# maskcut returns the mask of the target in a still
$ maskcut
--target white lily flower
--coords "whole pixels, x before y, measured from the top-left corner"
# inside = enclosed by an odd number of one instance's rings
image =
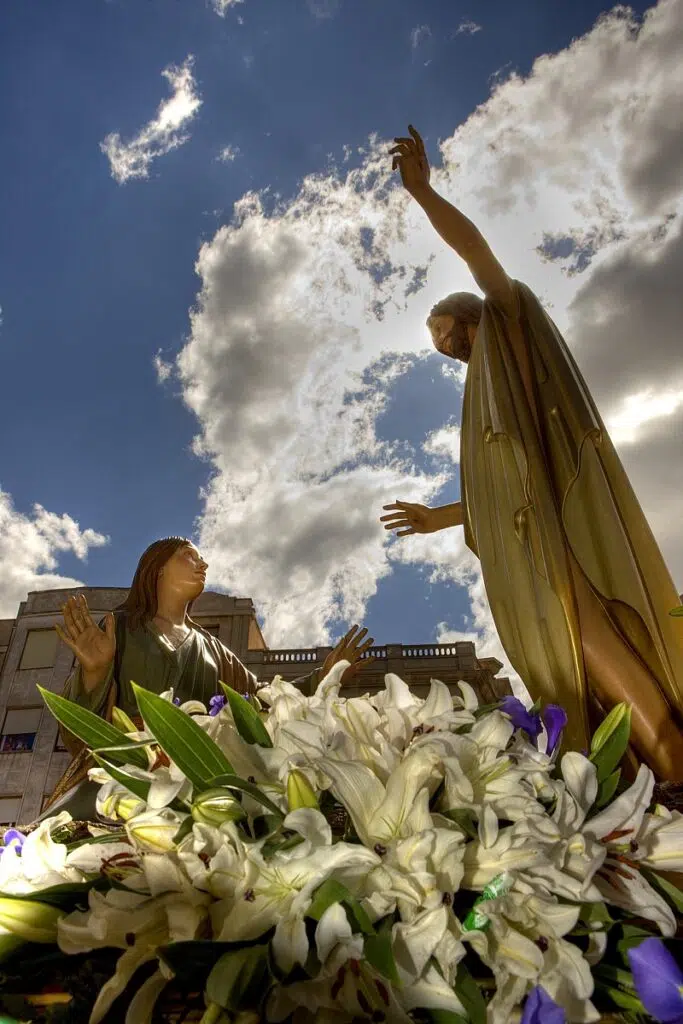
[[[85,881],[84,875],[74,867],[67,864],[67,845],[54,842],[52,832],[71,821],[71,815],[67,812],[63,812],[42,822],[24,841],[20,853],[13,846],[5,847],[0,858],[0,892],[10,895],[21,895],[35,892],[52,886]]]
[[[297,856],[297,847],[290,851],[287,858],[277,854],[266,860],[261,853],[262,843],[243,845],[240,852],[245,860],[245,875],[235,891],[233,899],[223,900],[212,908],[214,931],[217,941],[239,942],[255,939],[275,925],[272,949],[276,960],[283,970],[288,971],[297,963],[304,963],[308,955],[308,941],[304,919],[316,889],[330,876],[352,887],[380,862],[378,856],[361,846],[339,843],[332,845],[329,826],[320,812],[309,807],[291,813],[285,820],[285,827],[298,831],[304,836],[304,850]]]
[[[645,814],[641,828],[635,838],[637,858],[638,862],[657,872],[664,871],[683,872],[683,814],[676,811],[672,812],[660,806],[655,814]]]
[[[332,781],[332,791],[348,811],[361,841],[371,849],[431,827],[428,784],[433,778],[433,767],[437,759],[431,751],[416,751],[406,756],[387,781],[386,788],[367,766],[359,762],[342,763],[330,758],[321,758],[320,767]]]
[[[361,960],[363,952],[363,935],[356,933],[354,935],[345,910],[340,903],[334,903],[326,909],[320,918],[316,927],[315,937],[317,956],[326,974],[336,973],[341,965],[351,959]]]
[[[646,863],[650,852],[656,850],[655,837],[657,832],[644,817],[651,802],[655,779],[650,769],[641,765],[634,784],[603,810],[584,824],[583,832],[605,847],[606,857],[603,865],[596,875],[595,883],[603,899],[618,907],[655,922],[664,936],[673,936],[676,931],[676,919],[668,903],[652,887],[639,872],[639,861],[643,859],[638,839],[642,828]],[[678,819],[674,819],[669,835],[675,842],[680,836]]]

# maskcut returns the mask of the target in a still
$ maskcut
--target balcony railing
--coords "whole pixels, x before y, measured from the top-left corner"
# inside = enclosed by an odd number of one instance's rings
[[[371,658],[380,662],[390,658],[403,658],[418,659],[452,657],[459,658],[464,656],[470,658],[474,656],[475,652],[473,643],[469,641],[461,641],[456,643],[446,644],[400,645],[386,645],[370,648],[363,656],[363,660]],[[317,649],[311,648],[254,651],[249,651],[245,660],[250,663],[269,664],[313,664],[319,661],[322,662],[331,649],[331,647]]]

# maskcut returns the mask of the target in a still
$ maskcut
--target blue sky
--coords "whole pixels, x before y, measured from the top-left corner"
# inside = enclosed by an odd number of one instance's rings
[[[658,254],[674,278],[681,196],[664,183],[675,177],[677,154],[656,151],[636,182],[645,138],[657,140],[656,117],[680,101],[680,80],[674,73],[631,130],[617,116],[635,94],[628,63],[651,84],[648,60],[661,69],[669,26],[681,24],[681,4],[670,0],[651,10],[649,43],[625,30],[623,15],[595,28],[605,3],[483,2],[473,5],[432,0],[224,0],[222,17],[208,0],[74,0],[66,4],[7,0],[0,15],[0,133],[7,143],[0,169],[0,340],[3,374],[0,426],[5,442],[0,470],[6,533],[0,614],[10,616],[27,590],[71,580],[93,585],[127,585],[141,550],[157,536],[182,532],[200,541],[212,564],[211,587],[254,597],[272,645],[320,642],[360,615],[379,642],[418,642],[471,633],[488,652],[497,650],[475,568],[457,537],[420,538],[386,548],[376,520],[384,498],[455,500],[458,495],[457,434],[462,385],[427,347],[423,316],[445,290],[472,285],[392,179],[378,182],[381,148],[411,120],[421,129],[444,192],[462,204],[492,238],[510,271],[536,287],[570,337],[604,408],[624,430],[627,462],[664,546],[678,570],[679,550],[661,515],[662,502],[677,500],[663,460],[682,406],[683,374],[665,338],[636,410],[603,356],[594,360],[586,340],[607,329],[595,312],[619,293],[618,264],[639,262],[644,233],[666,222]],[[140,135],[175,89],[162,71],[186,67],[186,101],[197,105],[178,130],[175,147],[149,161],[146,176],[117,181],[101,144],[114,132],[124,147]],[[554,134],[581,88],[587,89],[577,133]],[[594,257],[577,276],[567,273],[572,250],[587,243]],[[428,438],[446,426],[454,450],[422,448]],[[376,248],[369,268],[359,231],[373,225]],[[609,55],[628,40],[634,50],[621,69]],[[625,357],[638,380],[642,372],[636,338]],[[417,295],[404,290],[415,268],[425,268]],[[234,207],[248,193],[261,195],[261,208],[247,204],[236,217]],[[554,239],[545,262],[536,250],[547,234]],[[611,153],[598,153],[606,116]],[[386,303],[381,321],[367,312]],[[638,315],[652,319],[644,296]],[[636,24],[648,6],[633,5]]]

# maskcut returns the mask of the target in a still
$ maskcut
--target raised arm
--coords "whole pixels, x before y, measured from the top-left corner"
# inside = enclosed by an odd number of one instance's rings
[[[390,151],[393,158],[393,168],[399,168],[403,185],[424,210],[435,229],[442,238],[467,264],[471,273],[483,293],[505,312],[512,312],[514,308],[514,297],[510,280],[477,227],[462,213],[433,189],[430,184],[430,168],[422,138],[413,126],[409,126],[410,137],[399,137],[394,140],[396,144]]]

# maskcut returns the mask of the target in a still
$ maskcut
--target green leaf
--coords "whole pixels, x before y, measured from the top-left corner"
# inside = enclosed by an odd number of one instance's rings
[[[99,889],[110,889],[110,884],[106,878],[99,876],[86,882],[80,883],[66,883],[46,888],[35,892],[18,895],[12,894],[0,893],[0,898],[7,900],[13,899],[46,904],[62,909],[71,909],[78,904],[87,903],[87,893],[94,888]]]
[[[273,747],[272,741],[257,711],[243,696],[222,681],[220,684],[228,700],[235,724],[240,735],[247,743],[269,748]]]
[[[150,786],[150,782],[143,779],[139,779],[123,769],[118,768],[111,764],[105,759],[98,754],[93,754],[95,761],[116,781],[127,789],[134,795],[145,801],[147,800]]]
[[[232,773],[232,766],[222,751],[199,725],[188,715],[168,701],[132,682],[133,690],[144,722],[163,750],[175,763],[197,790],[209,788],[213,779],[220,774]]]
[[[148,760],[144,752],[137,748],[133,741],[123,742],[120,730],[92,712],[67,699],[38,686],[38,689],[48,708],[60,724],[84,743],[92,750],[114,745],[121,747],[121,751],[113,754],[111,759],[124,763],[130,763],[143,768],[148,768]]]
[[[444,812],[444,816],[452,820],[470,839],[477,839],[478,833],[475,817],[472,811],[465,809],[455,809]]]
[[[367,935],[364,942],[364,959],[394,985],[400,987],[401,983],[394,958],[392,946],[392,935],[393,917],[388,917],[374,934]]]
[[[673,608],[668,614],[673,617],[683,617],[683,605]]]
[[[191,833],[194,825],[194,821],[193,816],[189,815],[183,822],[173,838],[174,845],[178,845],[185,837]]]
[[[215,1003],[233,1013],[243,1010],[256,1010],[267,993],[270,974],[268,959],[269,949],[268,945],[258,945],[238,949],[224,954],[211,970],[206,985],[206,997],[209,1002]]]
[[[607,805],[613,798],[617,788],[621,775],[621,769],[617,769],[610,774],[600,783],[596,800],[596,807],[601,808]]]
[[[261,792],[257,785],[249,782],[232,773],[225,773],[215,777],[210,780],[211,787],[222,787],[230,789],[239,790],[245,792],[267,809],[272,815],[276,816],[279,822],[283,820],[285,815],[266,795]]]
[[[630,736],[631,724],[631,707],[623,702],[614,707],[609,713],[596,731],[592,739],[590,759],[596,766],[598,782],[603,782],[616,768],[626,752]]]
[[[486,1024],[487,1015],[486,1002],[476,982],[462,961],[458,967],[454,989],[466,1012],[467,1018],[473,1024]]]
[[[112,724],[122,732],[127,733],[139,731],[130,717],[121,709],[115,706],[112,710]]]
[[[171,968],[177,980],[185,986],[202,989],[211,970],[224,954],[244,947],[243,943],[236,944],[209,940],[194,940],[172,943],[157,949],[157,953],[162,961]]]
[[[572,935],[584,935],[604,931],[609,931],[614,924],[614,920],[609,913],[604,903],[599,903],[586,903],[582,905],[579,918],[580,924],[572,930]]]
[[[626,967],[630,968],[627,954],[628,950],[641,944],[647,938],[653,937],[655,932],[636,925],[623,924],[621,927],[622,936],[617,943],[617,949]]]
[[[619,1007],[623,1009],[645,1014],[644,1008],[635,989],[631,972],[620,968],[605,964],[601,964],[593,968],[593,973],[597,988],[603,992]]]
[[[675,885],[659,874],[648,869],[642,868],[641,872],[651,884],[665,896],[667,900],[676,910],[679,914],[683,914],[683,891]]]
[[[375,931],[369,917],[360,904],[345,886],[330,877],[318,887],[306,915],[314,920],[319,921],[325,911],[332,905],[336,903],[341,903],[352,918],[350,923],[365,935],[374,935]]]

